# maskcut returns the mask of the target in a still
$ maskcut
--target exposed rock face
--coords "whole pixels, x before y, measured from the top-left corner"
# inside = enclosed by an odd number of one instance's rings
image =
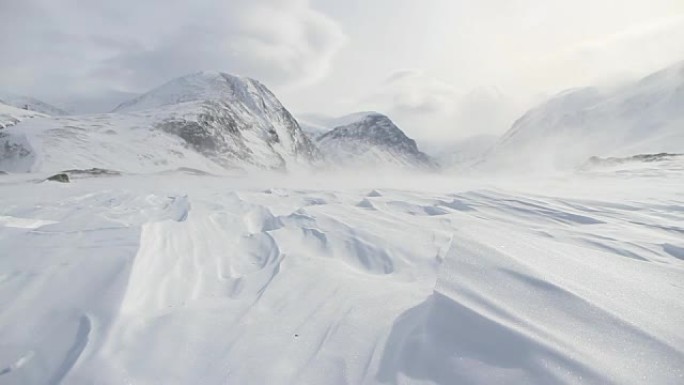
[[[641,154],[628,157],[615,157],[603,158],[595,156],[591,157],[584,166],[584,168],[588,168],[598,166],[612,166],[621,165],[627,163],[647,163],[667,161],[678,159],[684,159],[684,154],[659,153],[657,154]]]
[[[90,169],[72,169],[63,171],[63,173],[71,177],[100,177],[121,176],[120,172],[113,170],[104,169],[98,168],[92,168]]]
[[[47,181],[53,181],[63,183],[69,183],[70,181],[69,176],[65,173],[58,173],[60,174],[56,174],[47,178]]]

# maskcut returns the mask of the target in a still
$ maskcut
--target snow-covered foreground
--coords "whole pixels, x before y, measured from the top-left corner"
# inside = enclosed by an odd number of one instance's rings
[[[5,384],[489,384],[679,384],[684,383],[684,180],[680,172],[663,177],[648,175],[595,174],[555,180],[502,183],[415,177],[355,184],[340,177],[302,185],[283,177],[255,180],[168,174],[77,179],[69,184],[37,181],[32,176],[0,175],[0,383]]]

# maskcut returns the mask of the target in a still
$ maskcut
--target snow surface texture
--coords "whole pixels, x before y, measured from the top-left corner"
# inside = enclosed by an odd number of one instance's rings
[[[369,168],[398,166],[404,168],[430,169],[435,166],[428,156],[421,152],[418,148],[415,141],[406,136],[387,116],[377,113],[359,113],[335,120],[341,125],[317,137],[316,142],[326,158],[336,165],[359,168]]]
[[[567,179],[496,182],[420,176],[373,177],[372,183],[338,178],[318,178],[314,189],[291,176],[242,179],[180,173],[79,179],[67,184],[34,181],[39,175],[0,175],[0,383],[5,384],[345,384],[679,384],[684,383],[684,202],[681,192],[683,173],[644,175],[627,170],[590,172]]]
[[[511,169],[541,171],[556,169],[567,169],[579,166],[592,156],[616,156],[621,157],[642,154],[666,152],[681,153],[684,148],[684,62],[648,76],[636,83],[610,91],[588,88],[566,91],[527,113],[514,124],[486,157],[482,165],[484,169]]]
[[[118,107],[114,113],[93,115],[58,117],[25,121],[5,131],[4,143],[16,147],[21,147],[24,151],[1,155],[7,160],[0,165],[7,171],[19,172],[34,171],[53,171],[94,167],[133,172],[166,170],[181,167],[189,167],[211,172],[234,168],[293,169],[306,167],[317,160],[319,156],[317,149],[300,129],[296,121],[268,89],[256,81],[221,73],[202,72],[174,80]]]

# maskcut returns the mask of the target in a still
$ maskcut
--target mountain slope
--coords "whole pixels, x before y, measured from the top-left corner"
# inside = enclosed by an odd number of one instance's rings
[[[96,167],[137,172],[157,171],[177,167],[192,167],[215,172],[217,168],[278,169],[305,167],[318,159],[317,149],[303,133],[295,120],[268,89],[256,81],[221,73],[202,72],[177,79],[117,107],[116,112],[107,114],[53,118],[45,122],[27,122],[12,128],[6,141],[24,147],[32,155],[10,161],[6,155],[4,168],[11,162],[13,171],[33,171]]]
[[[316,160],[318,155],[315,147],[303,132],[294,118],[265,86],[255,80],[222,73],[205,71],[178,78],[117,107],[114,112],[125,113],[178,106],[183,109],[199,111],[192,120],[188,120],[183,116],[170,116],[162,120],[159,125],[162,130],[180,136],[194,149],[221,163],[229,165],[237,163],[248,163],[262,168],[284,169],[288,163],[308,163]]]
[[[0,103],[1,103],[18,108],[55,116],[68,115],[68,112],[32,97],[25,96],[5,93],[0,94]]]
[[[398,166],[416,168],[431,168],[435,166],[428,156],[419,150],[414,140],[406,136],[387,116],[377,113],[361,113],[337,120],[345,124],[333,129],[317,138],[317,144],[328,159],[334,163],[349,166]]]
[[[14,107],[0,102],[0,129],[6,128],[16,124],[24,120],[39,117],[46,117],[46,115],[42,113],[34,111]]]
[[[158,172],[185,167],[218,173],[226,170],[218,163],[194,150],[181,138],[176,135],[169,134],[155,127],[159,120],[159,116],[111,114],[61,117],[49,117],[27,120],[4,130],[5,136],[0,139],[0,170],[15,172],[53,173],[69,169],[83,169],[100,168],[135,173]]]
[[[524,167],[572,168],[582,163],[592,156],[627,156],[641,153],[680,152],[684,149],[684,63],[680,63],[636,82],[614,90],[601,90],[594,88],[585,88],[566,91],[528,112],[500,139],[485,161],[490,166],[502,166],[513,165]]]

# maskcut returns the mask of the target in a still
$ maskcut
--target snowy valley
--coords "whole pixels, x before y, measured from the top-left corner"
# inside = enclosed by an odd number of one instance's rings
[[[334,119],[306,117],[300,123],[260,81],[218,72],[201,72],[178,78],[120,105],[109,113],[72,115],[0,105],[0,326],[0,384],[194,384],[337,385],[380,384],[422,385],[481,384],[684,384],[684,156],[684,67],[678,65],[608,94],[591,89],[565,92],[523,115],[501,139],[477,138],[440,157],[431,158],[387,115],[365,112]],[[64,172],[64,184],[47,178]]]

